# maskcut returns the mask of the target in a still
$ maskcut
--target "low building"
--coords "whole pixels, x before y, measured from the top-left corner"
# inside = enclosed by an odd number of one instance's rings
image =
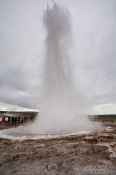
[[[0,111],[0,128],[8,127],[16,125],[16,126],[21,125],[28,122],[33,122],[35,119],[38,113],[39,112],[31,111],[32,112],[28,111],[22,111],[24,112],[20,111]]]

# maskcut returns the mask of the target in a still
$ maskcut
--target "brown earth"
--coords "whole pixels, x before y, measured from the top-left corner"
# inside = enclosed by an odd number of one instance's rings
[[[116,126],[114,125],[111,130],[106,130],[106,129],[87,134],[66,136],[58,138],[45,139],[31,140],[33,139],[20,141],[16,140],[15,141],[6,139],[0,139],[0,175],[115,175],[116,173]]]

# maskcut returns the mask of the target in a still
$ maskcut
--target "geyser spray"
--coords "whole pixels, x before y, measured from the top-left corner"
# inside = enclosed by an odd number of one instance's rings
[[[34,128],[33,132],[37,132],[41,134],[54,134],[74,132],[89,129],[93,127],[87,116],[88,107],[87,106],[85,100],[79,91],[75,87],[73,81],[68,52],[70,48],[70,43],[72,39],[71,32],[70,16],[67,10],[59,7],[55,2],[52,7],[48,6],[44,12],[43,19],[47,34],[46,36],[45,45],[46,49],[45,54],[44,67],[44,71],[42,91],[42,96],[40,106],[40,112]]]

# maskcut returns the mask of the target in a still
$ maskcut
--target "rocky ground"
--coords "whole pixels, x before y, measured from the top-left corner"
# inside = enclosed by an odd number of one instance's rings
[[[79,135],[74,135],[66,136],[59,138],[44,139],[32,140],[33,139],[27,140],[16,140],[0,139],[0,175],[115,175],[116,173],[116,126],[114,125],[111,127],[107,127],[102,130],[96,131],[92,133]]]

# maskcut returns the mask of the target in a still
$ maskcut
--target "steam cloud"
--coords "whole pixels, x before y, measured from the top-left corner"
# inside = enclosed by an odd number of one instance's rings
[[[43,18],[45,26],[47,31],[47,35],[45,43],[46,47],[45,60],[44,68],[45,66],[43,81],[43,93],[40,106],[40,111],[38,119],[36,122],[36,126],[33,131],[42,134],[52,134],[65,133],[85,130],[89,129],[93,127],[91,123],[88,119],[87,114],[88,109],[84,99],[80,92],[76,90],[73,81],[69,58],[68,56],[68,52],[72,38],[71,33],[70,17],[68,11],[59,7],[55,2],[52,7],[48,7],[44,14],[44,18]]]
[[[34,123],[27,125],[22,128],[18,128],[10,131],[12,135],[16,135],[20,133],[21,134],[64,134],[85,131],[95,129],[95,124],[89,121],[87,116],[90,111],[85,99],[78,89],[74,85],[72,73],[70,63],[69,54],[70,44],[72,39],[70,19],[70,16],[67,10],[63,9],[54,3],[52,7],[48,7],[44,12],[43,18],[44,24],[46,28],[47,34],[45,42],[45,48],[44,71],[42,89],[42,94],[40,106],[40,111],[39,115]],[[5,132],[9,134],[9,130]]]

